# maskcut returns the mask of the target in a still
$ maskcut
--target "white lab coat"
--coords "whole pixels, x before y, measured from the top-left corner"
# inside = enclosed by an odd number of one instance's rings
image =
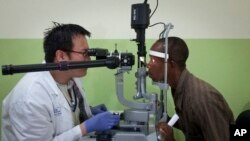
[[[38,72],[28,73],[20,80],[16,86],[4,100],[3,103],[2,116],[2,141],[53,141],[73,141],[81,139],[81,131],[79,125],[74,126],[73,119],[70,107],[57,85],[50,73],[47,71],[42,72]],[[84,97],[84,92],[81,85],[79,78],[74,78],[75,81]],[[89,107],[85,99],[85,108],[88,116],[92,116],[92,115]]]

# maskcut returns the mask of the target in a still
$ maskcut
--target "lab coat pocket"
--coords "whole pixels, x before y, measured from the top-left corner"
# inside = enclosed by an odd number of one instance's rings
[[[73,124],[72,114],[69,108],[66,108],[65,105],[61,105],[61,114],[60,116],[56,116],[55,118],[56,124],[56,129],[58,134],[62,134],[61,133],[66,131],[72,128],[73,128],[74,125]]]
[[[57,94],[51,94],[50,97],[51,95],[51,99],[53,106],[53,113],[54,117],[60,117],[62,114],[62,107],[59,101],[58,96]]]
[[[60,134],[65,131],[72,128],[73,127],[72,116],[70,108],[66,100],[62,96],[55,94],[51,94],[51,97],[53,105],[53,113],[54,127],[56,131],[56,135]]]

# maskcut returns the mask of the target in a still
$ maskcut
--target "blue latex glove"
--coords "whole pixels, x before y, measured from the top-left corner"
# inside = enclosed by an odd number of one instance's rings
[[[108,112],[105,112],[98,114],[85,121],[83,124],[85,124],[86,130],[87,128],[87,133],[89,133],[95,131],[103,131],[111,129],[113,126],[118,124],[120,119],[119,116],[120,115],[113,115],[112,113]]]
[[[103,104],[99,104],[101,105],[98,105],[94,107],[90,107],[91,109],[91,111],[93,115],[98,115],[96,114],[102,113],[106,111],[107,111],[107,109],[105,105]]]

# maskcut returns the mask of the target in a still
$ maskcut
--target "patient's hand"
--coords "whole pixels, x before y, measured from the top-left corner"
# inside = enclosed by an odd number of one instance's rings
[[[161,137],[162,141],[175,141],[174,138],[173,132],[173,128],[169,126],[166,122],[159,122],[156,126],[156,130],[159,131],[157,132],[161,134]]]

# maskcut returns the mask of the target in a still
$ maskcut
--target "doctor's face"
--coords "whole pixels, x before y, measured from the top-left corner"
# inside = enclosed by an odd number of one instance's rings
[[[91,60],[87,53],[87,49],[89,49],[88,43],[86,38],[85,37],[81,35],[76,35],[78,36],[73,37],[72,41],[73,43],[73,47],[71,51],[69,53],[69,61],[89,61]],[[80,69],[74,69],[70,70],[74,78],[75,77],[81,77],[86,75],[87,73],[87,68],[82,68]]]

